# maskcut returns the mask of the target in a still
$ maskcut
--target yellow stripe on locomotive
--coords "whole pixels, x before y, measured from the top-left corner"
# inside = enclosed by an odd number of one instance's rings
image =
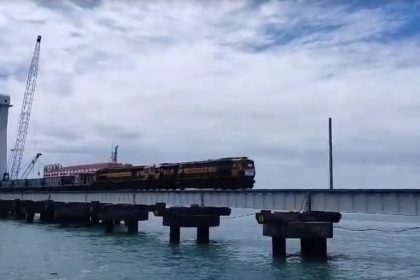
[[[191,168],[186,168],[180,169],[183,173],[188,174],[195,174],[212,173],[216,173],[217,171],[217,167],[195,167]],[[180,171],[179,173],[181,173]]]
[[[130,177],[132,176],[132,172],[112,172],[108,173],[103,173],[100,175],[106,177],[111,178],[117,178],[126,177]]]

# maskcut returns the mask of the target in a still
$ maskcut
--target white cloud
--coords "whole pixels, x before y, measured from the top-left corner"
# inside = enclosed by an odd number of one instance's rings
[[[420,40],[416,36],[393,41],[389,34],[395,32],[409,20],[406,15],[391,15],[381,7],[373,9],[340,5],[334,6],[312,2],[271,1],[258,5],[250,1],[196,2],[183,1],[165,2],[99,1],[91,8],[69,2],[53,7],[23,1],[0,6],[0,31],[4,34],[0,49],[0,68],[11,74],[4,80],[0,80],[0,91],[11,94],[15,106],[12,111],[9,143],[13,142],[25,77],[36,35],[43,35],[39,76],[28,143],[27,159],[40,150],[44,152],[43,163],[58,162],[66,164],[101,161],[107,159],[112,140],[121,146],[121,160],[134,163],[154,163],[181,160],[192,160],[234,155],[248,155],[257,161],[257,186],[282,187],[325,187],[327,183],[327,117],[334,116],[337,186],[370,187],[417,186],[418,176],[415,167],[419,162],[416,144],[420,138],[416,124],[420,99],[416,93],[420,68],[418,53]]]

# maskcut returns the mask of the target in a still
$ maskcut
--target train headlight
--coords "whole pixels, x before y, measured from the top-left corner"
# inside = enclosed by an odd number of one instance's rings
[[[255,173],[254,169],[245,169],[245,176],[254,176],[255,174]]]

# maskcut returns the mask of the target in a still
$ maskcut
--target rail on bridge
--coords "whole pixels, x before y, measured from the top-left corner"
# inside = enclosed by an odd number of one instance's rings
[[[420,216],[420,189],[338,189],[332,190],[310,189],[255,189],[253,190],[229,191],[217,190],[151,191],[106,191],[84,192],[11,192],[5,193],[0,191],[0,199],[5,200],[17,199],[38,201],[50,199],[55,201],[70,202],[84,202],[99,201],[103,203],[111,203],[144,204],[149,205],[162,202],[171,205],[186,205],[197,204],[203,206],[261,209],[284,211],[300,211],[304,210],[321,211],[334,211],[344,213],[383,214]]]

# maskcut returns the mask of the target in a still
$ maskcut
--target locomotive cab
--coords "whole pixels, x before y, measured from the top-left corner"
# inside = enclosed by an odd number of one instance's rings
[[[254,162],[251,160],[245,160],[242,165],[244,172],[244,176],[248,176],[253,177],[255,176],[255,171]]]

